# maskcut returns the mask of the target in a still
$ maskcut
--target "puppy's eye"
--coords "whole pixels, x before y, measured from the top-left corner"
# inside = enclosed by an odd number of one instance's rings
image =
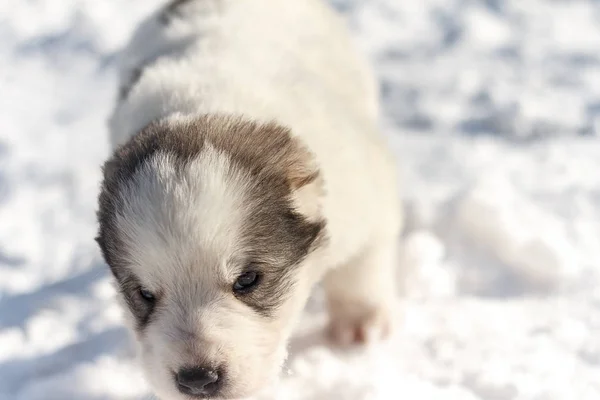
[[[145,300],[149,302],[153,302],[155,301],[155,297],[153,293],[146,289],[142,288],[140,288],[139,291],[140,296]]]
[[[259,280],[260,276],[257,272],[253,271],[248,271],[241,274],[235,282],[233,286],[233,292],[240,294],[244,294],[250,292],[257,284]]]

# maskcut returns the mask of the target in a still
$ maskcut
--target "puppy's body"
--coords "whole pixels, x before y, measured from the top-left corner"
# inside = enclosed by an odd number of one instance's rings
[[[164,11],[141,26],[125,53],[124,67],[121,75],[122,87],[128,86],[132,76],[137,76],[136,82],[118,105],[111,121],[112,145],[122,144],[152,120],[172,114],[238,113],[263,121],[275,120],[291,128],[292,134],[300,137],[314,155],[327,187],[327,195],[323,202],[323,211],[327,218],[331,242],[332,264],[348,258],[382,229],[382,220],[389,221],[390,229],[397,230],[397,196],[391,158],[376,129],[377,95],[374,81],[353,47],[341,21],[317,0],[268,1],[188,0],[169,11]]]
[[[105,180],[100,200],[100,245],[121,289],[132,329],[137,332],[148,375],[159,396],[177,399],[178,369],[207,364],[224,376],[212,397],[238,397],[255,393],[277,372],[294,322],[314,284],[323,278],[330,306],[332,333],[340,340],[366,339],[387,327],[395,289],[395,250],[401,223],[394,163],[377,128],[377,89],[366,63],[357,55],[342,21],[318,0],[176,0],[141,25],[123,54],[119,100],[110,121],[112,147],[118,150],[105,167]],[[248,265],[255,265],[262,279],[250,296],[234,298],[226,289]],[[151,308],[135,292],[143,286],[156,293]]]

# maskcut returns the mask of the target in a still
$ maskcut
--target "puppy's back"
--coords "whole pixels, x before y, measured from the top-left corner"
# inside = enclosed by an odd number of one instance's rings
[[[326,113],[330,116],[343,113],[358,116],[366,112],[376,113],[376,99],[375,86],[361,59],[355,56],[355,50],[338,16],[318,0],[174,0],[142,23],[121,55],[120,63],[118,100],[110,124],[113,146],[120,144],[152,120],[174,113],[231,112],[250,113],[256,117],[286,119],[292,125],[299,115],[308,116]]]

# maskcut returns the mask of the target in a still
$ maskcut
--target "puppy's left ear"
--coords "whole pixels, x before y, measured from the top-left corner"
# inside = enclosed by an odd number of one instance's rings
[[[323,182],[321,174],[313,154],[302,144],[298,141],[294,139],[294,151],[293,162],[288,165],[287,171],[287,180],[291,190],[292,201],[297,211],[303,215],[309,220],[315,222],[322,220],[321,209],[321,205],[323,194]]]

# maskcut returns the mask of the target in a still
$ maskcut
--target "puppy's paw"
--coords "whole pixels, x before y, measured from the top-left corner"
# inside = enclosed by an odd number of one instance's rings
[[[390,335],[393,328],[391,311],[387,308],[383,307],[367,307],[348,304],[344,306],[334,304],[330,306],[330,320],[328,330],[328,337],[337,345],[346,347],[356,345],[369,345],[387,339]]]

